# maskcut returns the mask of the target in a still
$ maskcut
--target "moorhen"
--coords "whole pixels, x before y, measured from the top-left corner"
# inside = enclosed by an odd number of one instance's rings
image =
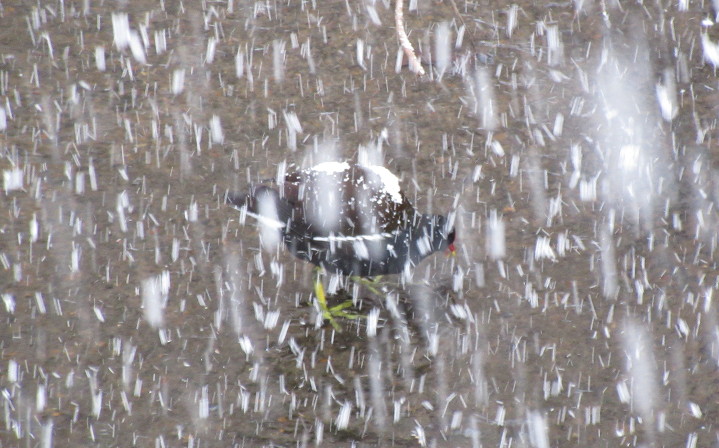
[[[419,214],[401,191],[398,178],[383,166],[350,164],[343,162],[323,162],[311,168],[287,173],[283,183],[268,181],[252,186],[249,194],[240,196],[228,194],[227,202],[246,215],[255,218],[265,231],[275,232],[292,254],[328,271],[349,276],[366,277],[400,273],[435,252],[447,249],[454,254],[455,231],[451,219],[441,215]],[[336,327],[332,315],[347,315],[328,309],[319,276],[315,283],[315,290],[323,315]]]

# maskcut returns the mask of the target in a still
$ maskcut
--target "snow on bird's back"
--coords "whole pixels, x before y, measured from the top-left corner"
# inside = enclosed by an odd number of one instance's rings
[[[382,192],[388,194],[395,203],[402,203],[403,199],[400,190],[399,179],[392,173],[384,167],[376,165],[366,166],[366,168],[381,178]]]
[[[323,162],[312,167],[311,170],[315,172],[320,173],[330,174],[342,172],[347,170],[350,168],[348,163],[344,162],[329,161],[327,162]]]

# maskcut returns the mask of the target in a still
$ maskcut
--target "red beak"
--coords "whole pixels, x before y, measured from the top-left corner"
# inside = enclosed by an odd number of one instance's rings
[[[456,249],[454,243],[453,243],[449,245],[447,249],[447,255],[450,256],[455,256],[456,254]]]

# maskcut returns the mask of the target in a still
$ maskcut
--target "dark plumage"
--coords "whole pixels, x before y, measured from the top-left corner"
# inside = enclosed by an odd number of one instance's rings
[[[398,179],[385,168],[377,166],[350,165],[346,163],[326,162],[312,168],[288,173],[281,185],[274,182],[254,185],[247,196],[228,196],[228,202],[248,215],[256,218],[261,226],[276,230],[290,252],[297,257],[332,271],[346,275],[369,276],[400,273],[408,266],[413,266],[432,253],[448,248],[454,250],[455,231],[447,216],[418,214],[400,190]]]

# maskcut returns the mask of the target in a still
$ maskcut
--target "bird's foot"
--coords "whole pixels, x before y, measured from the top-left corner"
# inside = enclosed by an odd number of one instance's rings
[[[383,275],[373,277],[369,278],[356,276],[352,276],[351,279],[354,282],[365,287],[374,294],[378,296],[386,295],[377,288],[384,288],[381,282]]]
[[[331,307],[328,306],[326,296],[319,273],[318,271],[314,285],[314,290],[320,310],[322,318],[328,320],[332,326],[336,331],[341,332],[342,328],[335,318],[341,318],[354,319],[365,318],[366,316],[345,311],[345,309],[353,306],[353,300],[348,300]]]

